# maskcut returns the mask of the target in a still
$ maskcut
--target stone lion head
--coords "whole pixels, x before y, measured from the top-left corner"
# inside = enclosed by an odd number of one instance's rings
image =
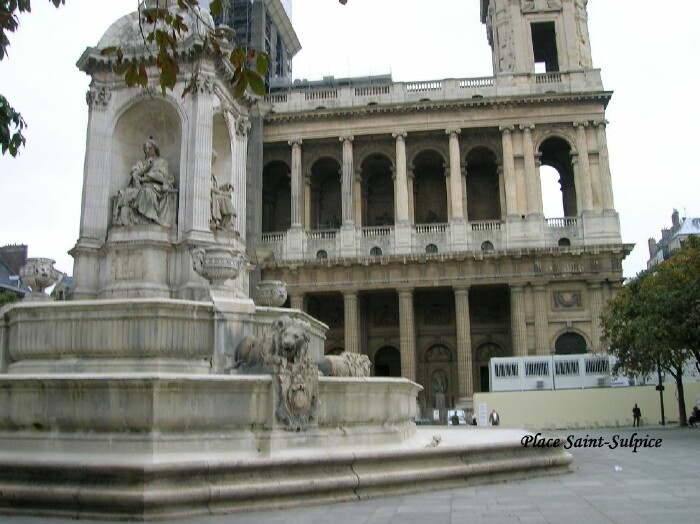
[[[287,316],[283,316],[274,321],[271,325],[274,335],[274,346],[273,351],[276,356],[284,357],[290,362],[298,362],[307,356],[310,339],[310,325],[306,322],[302,320],[292,318]]]

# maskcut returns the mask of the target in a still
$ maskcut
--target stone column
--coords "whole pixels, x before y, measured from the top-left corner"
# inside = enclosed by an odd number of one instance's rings
[[[601,340],[602,334],[600,318],[603,308],[603,304],[602,287],[600,282],[589,283],[589,287],[591,306],[591,338],[592,348],[594,353],[601,353]]]
[[[461,162],[460,154],[459,139],[458,135],[462,130],[458,128],[453,128],[445,130],[449,137],[449,161],[450,169],[449,173],[450,181],[451,211],[450,219],[463,220],[465,216],[462,199],[462,191],[460,162]]]
[[[396,160],[395,183],[396,219],[396,223],[408,223],[408,202],[407,179],[407,173],[406,150],[405,141],[406,133],[403,131],[397,131],[392,134],[396,141]]]
[[[398,290],[399,298],[400,338],[401,374],[402,377],[415,381],[416,379],[416,361],[415,332],[413,294],[413,289]]]
[[[579,209],[578,210],[579,214],[592,210],[592,193],[590,169],[590,165],[588,155],[588,147],[585,128],[588,122],[575,122],[574,125],[577,131],[577,138],[576,142],[578,153],[577,161],[574,162],[574,174],[576,191],[578,198]]]
[[[447,220],[450,221],[452,216],[452,194],[451,179],[449,170],[444,171],[444,163],[443,166],[443,171],[445,178],[446,193],[447,205]]]
[[[519,218],[517,196],[517,182],[515,176],[515,170],[513,150],[512,133],[514,126],[502,126],[499,128],[502,132],[503,166],[506,203],[506,216],[509,218]]]
[[[549,347],[548,324],[548,309],[546,289],[546,285],[534,285],[533,290],[535,326],[535,349],[537,355],[548,355],[552,352]]]
[[[303,311],[305,310],[304,304],[305,300],[305,296],[304,293],[289,294],[290,302],[290,309],[297,309]]]
[[[526,181],[527,201],[527,215],[543,215],[542,193],[541,188],[541,182],[537,168],[534,148],[531,131],[536,127],[533,125],[521,125],[520,128],[523,134],[523,149]]]
[[[523,357],[528,355],[524,294],[524,287],[519,285],[515,285],[511,287],[511,326],[513,350],[513,355],[519,357]]]
[[[304,206],[304,229],[311,229],[311,203],[312,199],[311,184],[311,173],[305,173],[303,178],[304,180],[304,200],[303,198]]]
[[[604,120],[595,122],[597,142],[598,144],[601,196],[601,199],[603,211],[609,213],[614,211],[614,200],[609,160],[609,155],[606,134],[606,129],[607,121]]]
[[[409,220],[411,225],[415,225],[416,219],[415,217],[414,186],[415,177],[413,169],[415,167],[412,165],[407,168],[407,183],[408,185],[407,189],[408,199],[408,210]]]
[[[354,193],[353,144],[352,143],[354,138],[351,134],[339,138],[342,143],[342,159],[343,163],[342,168],[341,188],[342,192],[342,220],[344,225],[354,226],[355,217],[354,216],[354,206],[355,202]]]
[[[348,292],[343,294],[344,300],[344,329],[345,351],[351,353],[361,353],[360,343],[359,320],[359,304],[357,292]]]
[[[302,228],[303,195],[302,161],[301,160],[301,150],[302,140],[298,138],[287,141],[292,146],[291,165],[291,224],[292,228]]]
[[[198,89],[193,90],[191,97],[191,109],[189,131],[189,143],[192,148],[190,153],[187,157],[187,168],[184,178],[182,172],[180,178],[179,201],[188,205],[179,205],[179,230],[187,236],[190,240],[211,238],[210,224],[211,208],[211,172],[212,150],[212,129],[214,97],[212,87],[214,82],[212,77],[200,70],[199,75]]]
[[[471,344],[471,333],[469,303],[469,292],[468,288],[458,288],[454,290],[455,298],[455,310],[457,338],[457,359],[458,381],[457,394],[459,398],[469,398],[473,396],[473,360]]]
[[[354,191],[355,201],[354,207],[355,211],[355,223],[360,227],[364,225],[362,222],[362,201],[363,203],[362,194],[362,170],[358,169],[354,175],[355,193]]]

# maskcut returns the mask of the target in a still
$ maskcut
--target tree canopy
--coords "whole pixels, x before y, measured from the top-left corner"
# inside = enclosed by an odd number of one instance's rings
[[[267,54],[247,47],[242,43],[234,45],[232,50],[225,54],[223,48],[231,49],[222,45],[230,36],[230,31],[209,25],[200,14],[197,0],[152,0],[138,4],[144,42],[150,56],[129,57],[118,47],[105,48],[102,53],[116,56],[115,72],[124,78],[125,85],[147,87],[149,82],[148,66],[155,65],[158,72],[158,82],[163,93],[175,87],[180,70],[177,54],[178,42],[188,30],[184,17],[174,9],[167,9],[169,5],[175,5],[182,11],[188,11],[207,27],[203,46],[218,59],[227,60],[232,67],[231,82],[234,96],[239,97],[249,88],[259,96],[266,92],[264,77],[267,72],[269,58]],[[26,142],[24,134],[26,123],[20,113],[0,93],[0,149],[3,154],[17,155]],[[19,14],[31,12],[31,0],[7,0],[0,3],[0,61],[7,57],[9,45],[9,33],[15,33],[19,26]],[[226,0],[210,0],[209,9],[213,17],[221,15]],[[183,97],[196,85],[196,76],[189,81],[184,91]],[[47,0],[57,8],[64,4],[66,0]]]
[[[606,306],[601,318],[604,336],[609,345],[610,353],[617,357],[616,371],[645,375],[651,374],[659,366],[675,378],[678,389],[681,423],[685,422],[685,407],[682,385],[684,367],[692,362],[700,372],[700,238],[690,237],[680,249],[668,260],[640,274],[626,284]]]

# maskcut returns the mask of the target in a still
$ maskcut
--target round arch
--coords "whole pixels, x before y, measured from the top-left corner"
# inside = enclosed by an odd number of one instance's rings
[[[384,346],[375,351],[372,361],[374,374],[374,376],[387,377],[401,377],[401,363],[400,352],[396,347],[390,346]]]
[[[590,346],[586,337],[580,332],[576,330],[566,330],[556,335],[554,342],[555,354],[558,355],[584,354],[588,353],[588,349]]]

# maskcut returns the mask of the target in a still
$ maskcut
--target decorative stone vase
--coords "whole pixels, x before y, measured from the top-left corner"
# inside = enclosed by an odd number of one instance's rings
[[[239,251],[233,249],[222,247],[212,247],[210,248],[198,248],[192,251],[191,255],[193,260],[193,269],[201,276],[210,282],[211,286],[217,288],[224,287],[227,280],[234,279],[238,277],[244,258],[243,254]]]
[[[286,301],[287,295],[286,283],[278,280],[263,280],[258,283],[257,288],[257,297],[256,302],[258,306],[273,307],[282,307]]]
[[[28,258],[24,266],[20,268],[19,274],[21,282],[31,288],[32,293],[25,298],[32,300],[50,299],[50,297],[44,293],[45,289],[61,280],[64,274],[53,267],[56,261],[48,258]]]

